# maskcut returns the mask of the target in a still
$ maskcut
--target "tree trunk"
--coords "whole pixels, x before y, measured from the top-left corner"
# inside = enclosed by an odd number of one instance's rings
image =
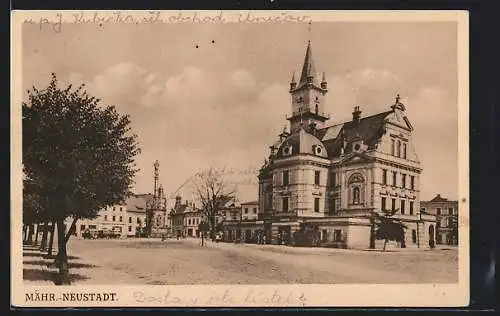
[[[56,258],[58,262],[59,273],[56,281],[56,285],[70,285],[69,273],[68,260],[67,258],[65,234],[64,221],[62,218],[57,221],[58,243],[58,254]]]
[[[215,215],[213,216],[211,216],[210,221],[210,238],[213,242],[215,239]]]
[[[48,248],[48,255],[51,256],[52,256],[53,245],[54,239],[54,235],[56,223],[55,221],[52,221],[50,231],[50,236]]]
[[[33,235],[34,225],[32,224],[31,223],[28,227],[28,238],[27,242],[30,244],[32,244],[33,240]]]
[[[40,246],[40,251],[44,251],[47,246],[47,242],[48,226],[48,221],[45,221],[44,224],[42,238]]]
[[[72,223],[68,232],[65,236],[64,240],[65,244],[67,243],[70,237],[76,230],[76,224],[78,219],[76,218],[75,218]]]
[[[204,231],[201,232],[201,238],[202,236],[201,240],[201,244],[203,248],[204,244]]]
[[[34,243],[35,247],[38,243],[38,239],[40,230],[39,231],[40,225],[39,223],[36,224],[35,237],[33,245]]]
[[[383,251],[386,251],[386,246],[388,242],[388,240],[386,239],[384,240]]]

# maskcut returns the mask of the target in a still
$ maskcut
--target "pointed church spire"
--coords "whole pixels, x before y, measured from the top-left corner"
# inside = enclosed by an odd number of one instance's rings
[[[312,54],[311,43],[309,39],[307,48],[301,75],[300,79],[300,83],[301,85],[307,83],[314,83],[315,77],[316,76],[315,71]]]

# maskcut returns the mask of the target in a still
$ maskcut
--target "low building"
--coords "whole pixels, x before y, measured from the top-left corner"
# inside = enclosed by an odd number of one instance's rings
[[[443,197],[438,193],[434,198],[429,201],[421,201],[421,209],[422,213],[430,214],[436,217],[436,244],[458,245],[458,200],[449,200]]]
[[[146,208],[147,200],[152,195],[143,194],[141,195],[133,195],[127,198],[124,203],[119,204],[107,207],[101,210],[96,218],[92,219],[79,219],[77,222],[75,231],[73,235],[79,238],[83,237],[83,233],[87,231],[96,234],[113,232],[113,235],[123,238],[136,236],[138,231],[146,225]],[[68,231],[72,223],[72,219],[70,216],[66,221],[66,224]]]
[[[245,220],[256,220],[258,217],[258,209],[259,205],[258,201],[253,201],[249,202],[241,203],[241,207],[242,219]]]
[[[222,223],[223,237],[224,241],[238,241],[250,243],[257,243],[263,240],[263,221],[259,220],[258,201],[253,201],[251,202],[245,202],[238,206],[234,205],[227,207],[223,210],[224,218]]]
[[[99,212],[97,217],[93,219],[80,219],[77,221],[75,230],[73,234],[75,237],[79,238],[83,237],[83,233],[88,230],[96,233],[101,232],[111,232],[119,237],[126,237],[127,228],[126,227],[126,218],[127,216],[125,204],[119,204],[104,208]],[[67,230],[69,230],[73,220],[70,216],[66,221]]]

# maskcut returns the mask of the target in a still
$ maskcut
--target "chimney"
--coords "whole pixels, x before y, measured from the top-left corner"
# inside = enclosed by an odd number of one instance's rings
[[[360,122],[361,113],[362,113],[359,108],[359,106],[355,106],[354,109],[353,113],[352,111],[353,118],[353,122],[357,124]]]
[[[310,133],[311,132],[313,134],[315,134],[316,130],[317,123],[313,121],[309,124]]]

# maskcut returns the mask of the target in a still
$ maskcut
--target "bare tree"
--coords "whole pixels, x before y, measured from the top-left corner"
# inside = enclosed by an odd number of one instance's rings
[[[210,234],[212,241],[215,237],[215,231],[217,223],[216,219],[226,205],[235,198],[236,188],[224,179],[224,171],[213,168],[210,168],[196,175],[193,181],[194,191],[198,200],[201,204],[202,211],[204,216],[208,222]]]

